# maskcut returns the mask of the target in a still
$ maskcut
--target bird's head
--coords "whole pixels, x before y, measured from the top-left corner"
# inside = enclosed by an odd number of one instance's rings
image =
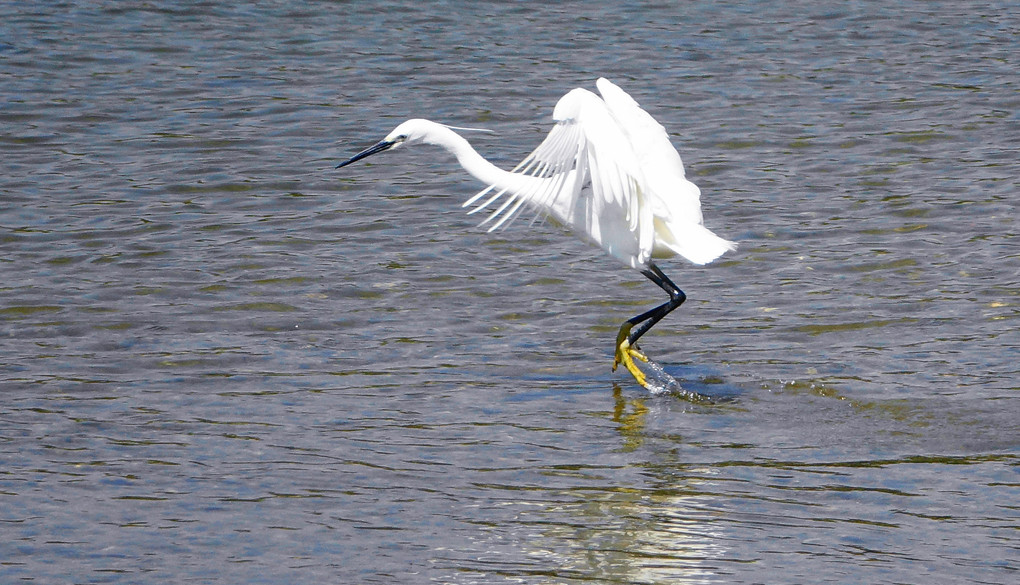
[[[360,152],[349,159],[338,164],[336,168],[340,168],[377,153],[395,149],[405,144],[413,144],[423,142],[437,124],[423,119],[411,119],[400,124],[383,139],[374,145]]]

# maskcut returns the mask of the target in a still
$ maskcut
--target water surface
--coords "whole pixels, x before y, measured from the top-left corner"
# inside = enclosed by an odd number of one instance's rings
[[[515,4],[181,3],[159,4],[5,3],[0,45],[0,581],[48,583],[196,582],[201,583],[1011,583],[1017,579],[1020,482],[1017,471],[1020,255],[1016,208],[1019,139],[1016,11],[1002,2],[862,3]],[[650,394],[610,367],[616,329],[623,320],[664,300],[654,285],[546,222],[485,234],[458,206],[480,187],[443,153],[423,146],[334,172],[335,165],[413,115],[497,132],[470,138],[495,163],[510,168],[542,140],[557,97],[602,75],[617,81],[665,125],[702,193],[706,224],[741,247],[709,267],[662,263],[689,299],[643,340],[642,347],[687,389],[715,398],[710,405]]]

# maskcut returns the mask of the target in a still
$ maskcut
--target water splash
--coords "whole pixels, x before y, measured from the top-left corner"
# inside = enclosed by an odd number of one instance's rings
[[[694,391],[684,389],[679,382],[675,378],[665,371],[665,369],[650,358],[648,358],[643,369],[646,376],[646,386],[653,395],[658,395],[669,394],[688,401],[700,403],[711,402],[711,398]]]

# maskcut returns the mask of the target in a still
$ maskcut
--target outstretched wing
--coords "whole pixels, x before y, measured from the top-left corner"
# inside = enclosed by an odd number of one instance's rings
[[[655,253],[664,253],[668,250],[701,266],[736,248],[736,244],[720,237],[704,227],[698,187],[686,179],[682,161],[663,127],[646,112],[624,91],[605,79],[598,79],[597,85],[609,111],[628,140],[646,181],[645,193],[647,206],[655,216]]]
[[[467,201],[464,206],[475,206],[469,214],[496,206],[482,224],[491,223],[490,231],[505,224],[525,205],[555,218],[630,266],[639,269],[648,263],[653,245],[653,215],[645,199],[646,187],[642,169],[630,146],[630,141],[602,100],[587,90],[575,89],[560,99],[554,111],[555,126],[545,140],[511,172],[520,179],[501,186],[490,186]]]
[[[656,216],[663,218],[703,224],[700,203],[700,192],[697,187],[686,179],[684,166],[679,154],[671,142],[665,128],[649,114],[626,92],[605,78],[601,78],[595,83],[605,102],[607,108],[626,137],[649,185],[649,197]]]

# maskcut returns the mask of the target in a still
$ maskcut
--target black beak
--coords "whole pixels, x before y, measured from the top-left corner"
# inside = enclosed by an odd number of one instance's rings
[[[396,141],[386,141],[384,140],[359,153],[347,160],[338,164],[335,168],[340,168],[372,155],[389,149],[395,145]]]

